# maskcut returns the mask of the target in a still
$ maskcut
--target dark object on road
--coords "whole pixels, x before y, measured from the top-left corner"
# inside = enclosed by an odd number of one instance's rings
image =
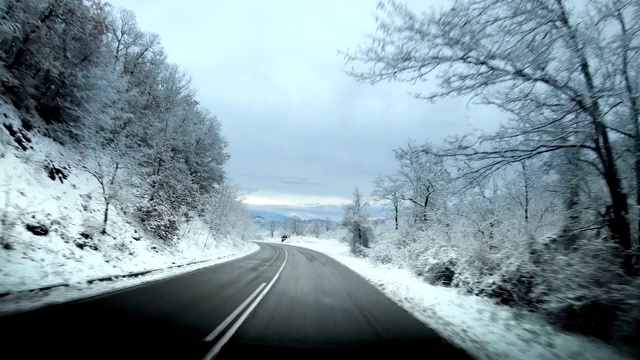
[[[288,239],[288,235],[282,235],[281,240],[281,242],[283,242]]]

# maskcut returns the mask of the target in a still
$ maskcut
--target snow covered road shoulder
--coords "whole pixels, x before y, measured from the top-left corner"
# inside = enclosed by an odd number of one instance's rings
[[[157,269],[141,276],[129,277],[116,277],[124,274],[113,274],[114,278],[110,280],[89,283],[85,281],[78,281],[63,287],[57,287],[50,290],[18,292],[0,298],[0,315],[24,311],[48,305],[66,302],[124,289],[150,282],[176,276],[221,263],[234,260],[257,251],[259,247],[253,243],[248,243],[245,247],[231,251],[216,258],[192,264],[165,269]]]
[[[293,237],[284,242],[291,245],[300,246],[321,252],[332,257],[362,276],[381,290],[386,295],[444,337],[460,346],[479,359],[578,359],[582,360],[611,359],[626,359],[616,349],[600,341],[578,335],[565,333],[553,328],[540,319],[530,314],[525,314],[508,307],[497,305],[488,299],[462,294],[456,289],[429,285],[406,270],[379,266],[367,260],[351,256],[347,245],[336,240],[307,237]]]

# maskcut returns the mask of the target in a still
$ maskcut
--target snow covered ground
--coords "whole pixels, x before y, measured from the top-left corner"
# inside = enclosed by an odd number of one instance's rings
[[[120,207],[116,201],[110,210],[107,235],[100,234],[104,204],[99,184],[93,177],[73,164],[74,154],[63,146],[33,132],[27,133],[32,149],[21,151],[5,129],[0,127],[0,295],[0,313],[27,309],[36,306],[73,299],[164,277],[225,261],[245,255],[258,249],[257,245],[235,238],[219,239],[210,234],[207,225],[197,219],[181,226],[179,242],[170,246],[144,233],[127,213],[130,209]],[[164,271],[157,271],[143,276],[87,285],[86,281],[95,278],[170,267],[202,260],[206,262]],[[0,125],[20,129],[20,123],[10,107],[0,106]],[[72,286],[36,292],[24,292],[61,283]],[[60,176],[49,177],[52,164],[63,171],[66,177]],[[125,189],[118,196],[129,196]]]
[[[578,335],[565,333],[553,328],[540,319],[530,314],[524,314],[508,307],[498,305],[485,298],[463,294],[455,289],[429,285],[404,269],[392,268],[377,265],[365,259],[357,258],[350,255],[348,245],[333,239],[319,239],[312,237],[291,237],[285,243],[315,250],[328,255],[350,268],[372,283],[390,298],[447,339],[455,343],[480,359],[626,359],[616,349],[599,341]],[[267,239],[266,242],[280,242],[280,239]]]
[[[28,310],[48,305],[70,301],[115,291],[142,284],[148,282],[167,278],[186,273],[217,264],[236,259],[249,254],[259,249],[257,245],[253,243],[247,243],[247,246],[240,249],[235,248],[225,256],[189,265],[166,269],[160,269],[141,276],[126,278],[115,278],[112,280],[90,284],[81,281],[77,282],[71,282],[69,287],[60,287],[42,291],[26,292],[17,293],[8,295],[0,299],[0,315]]]

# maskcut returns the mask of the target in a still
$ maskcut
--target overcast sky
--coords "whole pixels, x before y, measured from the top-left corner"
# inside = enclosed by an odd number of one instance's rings
[[[348,202],[356,185],[366,196],[372,192],[372,181],[378,174],[394,172],[395,166],[392,149],[405,145],[408,139],[440,141],[450,134],[491,126],[499,116],[493,110],[470,105],[463,99],[448,99],[431,104],[411,98],[409,92],[424,91],[437,84],[422,84],[420,88],[405,84],[384,83],[374,86],[358,83],[344,73],[344,60],[336,51],[356,46],[375,30],[375,0],[344,1],[340,0],[290,1],[166,0],[109,0],[114,5],[135,11],[141,29],[159,34],[170,61],[178,64],[192,77],[198,100],[220,118],[231,156],[226,168],[233,184],[246,193],[246,203],[252,208],[305,217],[340,217],[340,204]],[[429,1],[408,2],[416,10],[426,7]]]

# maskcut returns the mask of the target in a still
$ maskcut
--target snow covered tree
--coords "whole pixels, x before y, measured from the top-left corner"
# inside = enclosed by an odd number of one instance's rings
[[[254,223],[253,219],[246,208],[242,205],[243,196],[239,191],[225,182],[213,193],[204,198],[204,213],[203,217],[205,221],[210,227],[213,234],[221,238],[238,237],[245,239],[248,238],[254,234]]]
[[[328,217],[326,217],[323,221],[324,226],[324,230],[325,232],[329,232],[333,227],[333,221]]]
[[[102,231],[106,233],[110,207],[117,200],[123,208],[133,210],[142,224],[151,232],[166,241],[174,241],[181,222],[190,221],[193,215],[206,216],[211,198],[224,203],[234,215],[214,211],[217,217],[212,223],[218,225],[245,220],[241,203],[228,187],[223,167],[229,157],[219,120],[197,102],[189,77],[177,66],[169,63],[157,35],[140,30],[132,11],[113,8],[100,0],[0,0],[0,83],[4,96],[26,115],[25,119],[43,119],[44,132],[68,146],[73,146],[82,157],[73,164],[95,177],[100,187],[105,206]],[[117,197],[125,188],[127,196]],[[225,225],[223,232],[233,227]]]
[[[323,231],[323,227],[322,226],[319,222],[315,221],[309,225],[308,228],[308,233],[313,236],[317,238],[321,235]]]
[[[292,235],[299,235],[297,236],[303,235],[305,230],[304,228],[304,224],[302,220],[299,216],[295,215],[293,215],[285,220],[283,224],[286,233]]]
[[[268,230],[270,234],[270,237],[273,238],[277,227],[277,222],[273,221],[269,221],[267,225],[268,226]]]
[[[373,233],[369,219],[369,204],[363,197],[359,190],[356,188],[353,194],[353,199],[351,203],[343,206],[344,213],[342,221],[342,225],[346,227],[350,235],[348,240],[352,254],[359,256],[365,256],[365,250],[369,248]]]
[[[559,188],[558,179],[554,177],[549,168],[543,162],[535,160],[524,160],[513,168],[513,176],[507,177],[503,180],[503,188],[509,204],[509,210],[516,214],[522,214],[519,218],[524,225],[524,233],[535,235],[540,235],[540,231],[553,229],[561,224],[554,223],[558,220],[554,217],[559,210],[559,205],[556,198],[557,193],[556,188],[559,192],[565,189]]]
[[[403,189],[398,189],[403,191],[398,194],[403,194],[403,199],[408,201],[414,207],[414,219],[422,223],[426,223],[430,218],[430,213],[443,205],[441,196],[443,196],[451,180],[451,176],[446,168],[442,159],[433,155],[429,144],[418,146],[411,140],[406,148],[399,148],[394,150],[394,155],[399,164],[398,177],[400,181],[404,183]]]
[[[107,6],[99,1],[72,0],[64,1],[9,0],[4,2],[1,17],[3,21],[19,24],[19,31],[5,32],[0,38],[0,61],[10,76],[2,82],[3,89],[17,108],[26,111],[34,110],[46,121],[52,123],[76,123],[82,121],[82,113],[77,111],[86,99],[85,91],[93,91],[99,83],[89,81],[96,68],[100,66],[107,29],[106,18]]]
[[[386,201],[392,206],[395,227],[395,231],[399,229],[399,214],[402,201],[405,199],[405,184],[398,176],[392,175],[380,175],[373,181],[374,189],[372,194],[375,199],[379,201]]]
[[[568,149],[581,149],[580,161],[596,169],[601,183],[608,192],[608,201],[605,219],[612,238],[623,251],[621,268],[628,274],[633,274],[631,233],[627,195],[621,184],[621,173],[614,148],[616,117],[623,89],[614,83],[626,73],[616,62],[636,51],[637,32],[622,30],[624,36],[608,36],[597,14],[600,6],[610,6],[615,20],[616,9],[626,14],[622,19],[635,19],[633,6],[623,1],[594,1],[582,6],[563,0],[545,0],[533,2],[502,0],[459,0],[441,10],[417,14],[402,3],[391,1],[379,3],[378,33],[370,42],[344,54],[349,63],[365,65],[368,69],[351,68],[350,74],[360,81],[374,83],[385,80],[416,82],[429,80],[434,76],[439,82],[438,90],[418,97],[431,100],[451,96],[471,96],[479,102],[497,107],[511,114],[511,122],[496,133],[459,137],[451,141],[449,150],[445,155],[471,160],[478,166],[467,174],[479,179],[507,166],[552,152],[560,153]],[[630,52],[606,45],[608,40],[615,41]],[[632,108],[633,101],[628,97],[622,102]]]

